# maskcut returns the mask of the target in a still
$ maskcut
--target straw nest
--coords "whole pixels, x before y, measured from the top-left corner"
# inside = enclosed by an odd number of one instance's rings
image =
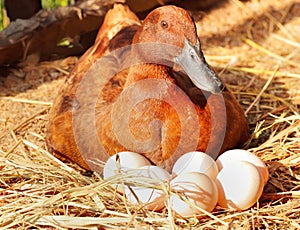
[[[168,206],[161,212],[150,212],[141,205],[133,205],[111,188],[111,184],[124,179],[117,177],[110,181],[105,181],[96,174],[88,175],[74,164],[61,162],[47,152],[44,139],[49,109],[59,86],[77,61],[75,57],[49,62],[38,62],[37,57],[33,55],[17,67],[0,70],[3,75],[0,79],[0,147],[0,229],[19,228],[32,228],[65,229],[69,228],[84,229],[118,228],[153,229],[195,228],[206,229],[300,229],[300,123],[299,119],[300,93],[300,16],[300,1],[294,0],[272,1],[274,0],[246,1],[230,0],[206,13],[194,12],[203,49],[208,61],[216,70],[234,92],[242,105],[248,117],[253,137],[244,147],[262,158],[267,165],[270,173],[270,178],[259,201],[249,210],[239,212],[216,208],[213,213],[199,218],[183,218],[172,213]]]

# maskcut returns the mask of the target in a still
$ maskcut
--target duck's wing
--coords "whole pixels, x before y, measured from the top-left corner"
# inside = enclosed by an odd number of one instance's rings
[[[118,48],[131,44],[132,38],[140,23],[138,18],[136,16],[126,5],[116,4],[113,8],[107,12],[102,25],[98,33],[94,44],[80,59],[70,74],[65,81],[60,92],[55,100],[49,116],[49,121],[46,139],[49,150],[56,154],[59,157],[63,159],[69,159],[75,162],[84,168],[89,169],[89,167],[83,159],[77,147],[74,137],[74,133],[73,114],[72,110],[74,106],[80,106],[80,102],[76,101],[78,90],[78,88],[82,83],[83,78],[89,77],[87,73],[97,61],[111,51]],[[90,81],[86,87],[94,88],[93,81]],[[84,133],[82,133],[82,138],[86,138]],[[97,75],[101,78],[101,73]],[[96,94],[100,92],[95,92]]]

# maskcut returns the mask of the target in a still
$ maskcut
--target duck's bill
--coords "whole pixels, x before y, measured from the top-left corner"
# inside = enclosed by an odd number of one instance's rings
[[[220,93],[223,90],[224,86],[221,80],[215,72],[210,68],[205,59],[200,48],[200,44],[198,41],[198,45],[194,45],[185,38],[184,46],[180,55],[175,58],[175,62],[180,65],[197,88],[216,94]]]

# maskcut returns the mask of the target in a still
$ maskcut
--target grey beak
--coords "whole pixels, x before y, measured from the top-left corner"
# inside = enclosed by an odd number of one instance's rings
[[[200,42],[196,45],[194,45],[185,38],[184,42],[184,46],[180,55],[175,58],[175,62],[180,65],[197,88],[216,94],[220,93],[223,90],[224,86],[221,80],[215,72],[210,68],[205,59],[200,48]]]

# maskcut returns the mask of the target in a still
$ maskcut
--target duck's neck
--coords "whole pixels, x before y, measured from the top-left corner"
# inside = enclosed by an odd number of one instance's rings
[[[181,88],[192,101],[196,104],[202,108],[206,107],[207,99],[210,95],[210,92],[205,92],[195,87],[186,74],[174,71],[172,68],[166,66],[154,64],[141,64],[137,65],[131,66],[129,72],[124,88],[129,87],[129,86],[139,82],[138,86],[137,86],[139,90],[144,91],[149,93],[154,90],[153,84],[157,84],[158,81],[148,82],[142,80],[156,79],[160,79],[169,82],[169,88],[172,84],[174,86],[171,88],[177,87]],[[162,95],[168,92],[167,88],[161,85],[160,92],[158,92]],[[162,85],[166,86],[165,84]]]
[[[130,85],[136,82],[147,79],[163,79],[170,82],[175,83],[174,79],[170,77],[169,73],[170,67],[165,66],[156,64],[146,63],[148,64],[139,64],[131,66],[129,72],[125,85],[125,87]]]

